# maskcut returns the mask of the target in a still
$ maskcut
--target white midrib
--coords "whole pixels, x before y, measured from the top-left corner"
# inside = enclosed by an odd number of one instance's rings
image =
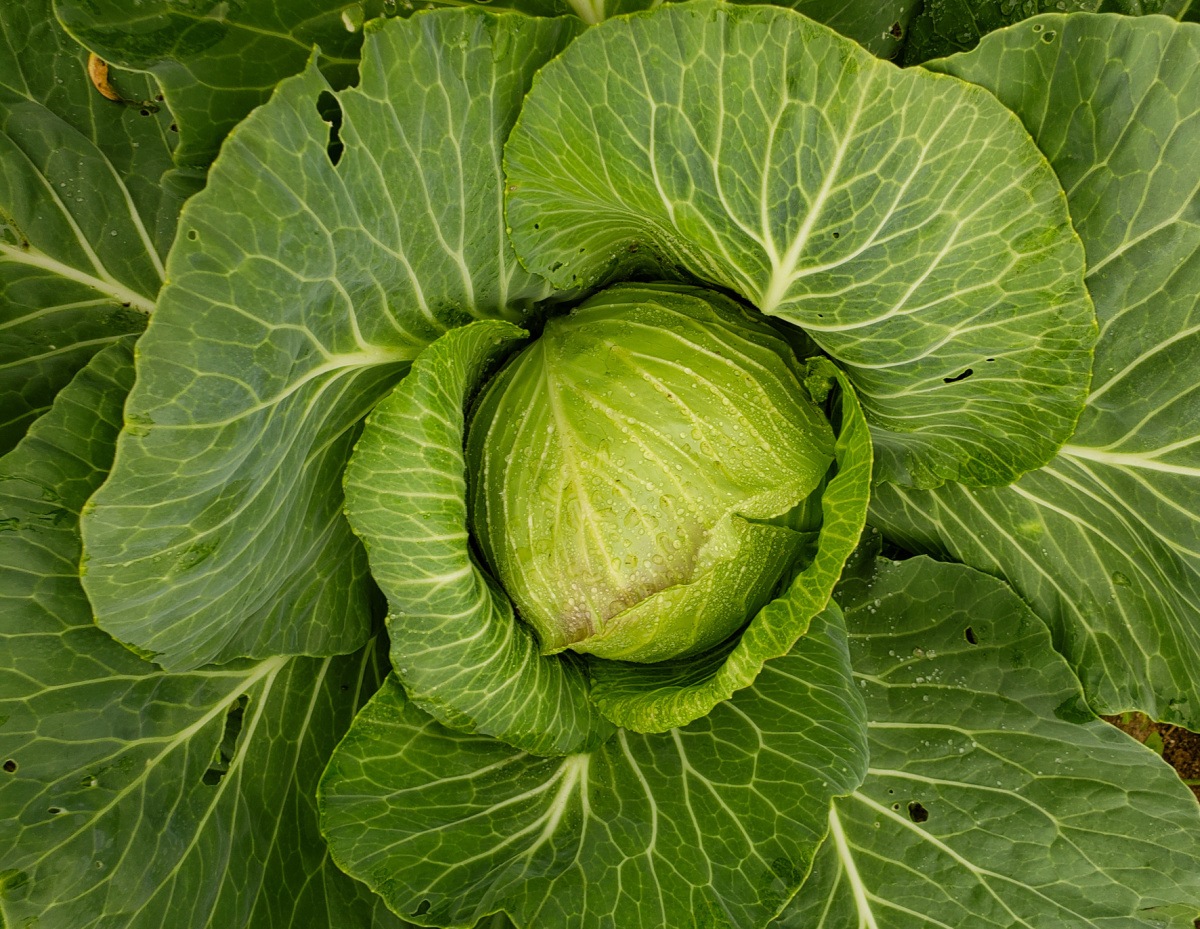
[[[263,689],[259,697],[255,714],[248,731],[243,728],[236,755],[229,765],[226,773],[219,783],[217,795],[208,806],[201,824],[193,831],[193,839],[184,855],[178,856],[181,862],[194,850],[198,843],[202,829],[217,807],[220,798],[236,771],[239,776],[254,733],[262,717],[270,691],[274,684],[279,672],[276,671]],[[294,741],[295,751],[293,768],[298,767],[304,739],[308,732],[322,687],[333,658],[326,657],[315,677],[305,716],[301,724],[290,731]],[[279,833],[283,820],[283,816],[276,816],[274,822],[271,837],[266,847],[269,851],[279,847]],[[364,648],[363,661],[360,665],[358,686],[356,690],[354,706],[358,706],[357,698],[361,686],[363,673],[371,646]],[[265,882],[260,879],[255,891],[255,901],[261,896]],[[215,909],[205,926],[211,926]]]
[[[525,857],[529,857],[556,833],[563,817],[570,805],[570,801],[578,786],[587,782],[591,755],[584,753],[568,756],[560,769],[562,779],[559,788],[544,817],[545,824],[538,838],[526,852]]]
[[[630,768],[635,774],[647,799],[651,816],[650,821],[651,831],[643,852],[653,885],[657,892],[658,906],[662,925],[670,925],[663,896],[662,885],[657,875],[655,859],[659,829],[659,813],[652,789],[629,747],[625,729],[619,729],[617,734],[623,753]]]
[[[411,361],[413,357],[406,352],[371,347],[360,352],[334,355],[328,355],[326,361],[316,366],[289,384],[282,391],[243,409],[222,420],[213,420],[201,424],[204,428],[221,427],[230,425],[255,414],[277,406],[300,391],[309,384],[322,378],[327,374],[373,367],[385,364],[396,364]],[[194,423],[171,424],[167,423],[155,423],[154,428],[159,431],[188,431],[199,427]]]
[[[160,762],[216,718],[226,713],[230,704],[240,694],[250,691],[259,681],[269,676],[272,680],[291,659],[288,655],[268,659],[247,669],[244,677],[236,680],[236,686],[230,688],[222,698],[215,700],[208,712],[164,742],[164,747],[153,757],[146,759],[142,776],[133,779],[119,791],[102,807],[92,812],[75,831],[45,853],[38,861],[42,861],[87,830],[131,793],[141,787]],[[140,741],[159,741],[155,740],[135,740]]]
[[[1113,466],[1140,469],[1200,478],[1200,467],[1177,465],[1157,460],[1153,455],[1142,453],[1117,453],[1081,446],[1067,445],[1060,448],[1060,454],[1070,458],[1083,459]],[[1159,455],[1166,450],[1158,450]]]
[[[91,275],[62,263],[31,246],[26,248],[0,243],[0,258],[17,263],[45,270],[64,278],[87,286],[143,313],[150,314],[154,308],[154,303],[143,295],[126,287],[109,276],[99,277]]]
[[[581,796],[586,790],[591,755],[583,753],[566,756],[551,777],[532,789],[509,797],[466,818],[462,823],[490,815],[505,808],[518,807],[523,803],[534,800],[557,785],[557,790],[542,814],[524,828],[507,833],[493,845],[488,845],[476,854],[457,862],[458,868],[468,868],[476,862],[495,855],[499,851],[513,845],[541,828],[537,836],[521,854],[527,860],[554,835],[570,805],[570,798],[578,786]],[[408,834],[407,842],[441,830],[441,825]]]
[[[267,706],[270,692],[280,672],[289,660],[289,656],[279,656],[271,660],[273,667],[260,693],[256,695],[253,717],[242,727],[235,756],[231,759],[225,774],[221,777],[214,795],[210,797],[204,813],[194,825],[190,842],[176,859],[179,864],[188,859],[198,846],[209,821],[217,809],[225,792],[236,779],[239,784],[242,772],[245,768],[245,759]],[[237,830],[234,820],[240,811],[240,806],[235,803],[228,826],[229,835],[237,835]],[[326,658],[314,687],[314,698],[332,658]],[[269,848],[273,847],[280,821],[277,817]],[[297,752],[307,725],[307,718],[304,726],[300,730],[297,739]],[[231,849],[233,842],[230,838],[226,847]]]
[[[769,315],[782,301],[794,278],[796,266],[838,177],[840,173],[842,164],[849,149],[862,111],[861,98],[819,189],[812,202],[803,222],[781,260],[772,260],[772,273],[770,281],[759,303],[759,309]]]
[[[829,818],[830,834],[834,841],[836,851],[853,894],[859,917],[860,929],[880,929],[871,907],[868,891],[858,871],[857,866],[837,813],[836,805],[831,805]]]

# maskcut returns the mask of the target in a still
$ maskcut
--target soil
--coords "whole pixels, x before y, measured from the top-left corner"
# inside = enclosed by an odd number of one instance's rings
[[[1200,735],[1179,727],[1164,723],[1156,723],[1143,714],[1130,712],[1115,716],[1104,716],[1105,720],[1128,734],[1156,752],[1177,771],[1182,780],[1189,785],[1200,802]]]

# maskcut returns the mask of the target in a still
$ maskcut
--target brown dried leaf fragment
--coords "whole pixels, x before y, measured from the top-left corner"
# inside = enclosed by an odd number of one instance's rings
[[[105,98],[115,102],[122,103],[126,102],[117,90],[109,81],[109,65],[95,53],[89,53],[87,67],[89,77],[96,88]]]

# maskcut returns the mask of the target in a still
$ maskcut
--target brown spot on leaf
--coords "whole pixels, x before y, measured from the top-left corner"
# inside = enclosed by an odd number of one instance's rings
[[[89,53],[87,65],[89,77],[96,88],[105,98],[115,102],[124,102],[123,98],[109,80],[109,67],[107,63],[94,53]]]

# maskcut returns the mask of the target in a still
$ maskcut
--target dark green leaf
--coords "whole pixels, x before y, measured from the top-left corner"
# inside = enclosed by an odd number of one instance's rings
[[[1075,677],[1054,650],[1046,628],[1004,584],[970,569],[917,558],[898,564],[882,560],[842,586],[836,596],[846,607],[854,671],[867,705],[871,760],[867,779],[853,795],[834,802],[830,834],[809,880],[777,927],[781,929],[926,929],[930,927],[1097,929],[1160,927],[1190,929],[1200,904],[1200,811],[1189,791],[1159,757],[1088,712]]]
[[[322,70],[336,87],[354,83],[364,20],[380,14],[383,0],[253,0],[188,0],[141,0],[133,12],[126,0],[55,0],[55,10],[66,29],[106,60],[124,67],[151,72],[161,85],[177,124],[180,141],[175,156],[182,166],[207,168],[227,133],[256,106],[266,102],[278,82],[303,70],[316,45],[322,50]]]
[[[790,8],[847,36],[882,58],[892,58],[901,47],[910,23],[919,5],[918,0],[783,0],[772,5]],[[664,0],[490,0],[489,9],[513,9],[533,15],[552,16],[566,14],[574,14],[590,25],[618,15],[657,8]],[[458,5],[454,0],[384,0],[384,10],[406,13],[412,8],[424,9]],[[731,0],[737,3],[751,3],[755,0]]]
[[[162,260],[173,236],[177,214],[188,185],[171,181],[171,141],[165,114],[156,111],[154,84],[139,75],[113,75],[112,82],[137,105],[126,105],[104,98],[88,78],[85,52],[59,29],[45,0],[0,6],[0,454],[13,446],[31,421],[48,407],[55,394],[96,351],[127,333],[141,331],[162,281]]]
[[[108,469],[133,371],[131,339],[96,354],[16,449],[0,461],[0,806],[7,824],[0,834],[0,912],[6,925],[64,929],[243,929],[308,929],[313,926],[397,928],[404,925],[329,862],[318,831],[314,795],[319,771],[359,705],[377,686],[381,662],[377,648],[337,659],[274,658],[180,675],[166,675],[96,630],[77,576],[79,510]]]
[[[89,562],[84,582],[103,628],[177,670],[244,655],[340,653],[358,647],[368,636],[370,588],[365,555],[342,516],[340,478],[361,419],[433,338],[476,317],[521,318],[548,288],[519,267],[505,240],[501,210],[500,148],[535,70],[572,36],[579,22],[445,10],[372,26],[365,46],[362,86],[336,94],[315,67],[283,83],[270,103],[253,113],[231,138],[204,191],[187,205],[159,309],[139,347],[139,372],[112,476],[82,522]],[[327,151],[331,130],[317,109],[323,93],[343,112],[337,165]]]
[[[984,35],[1042,13],[1066,13],[1081,12],[1118,13],[1136,16],[1161,13],[1178,19],[1196,21],[1200,14],[1200,6],[1192,0],[927,0],[912,23],[901,57],[904,65],[914,65],[933,59],[973,49]]]

